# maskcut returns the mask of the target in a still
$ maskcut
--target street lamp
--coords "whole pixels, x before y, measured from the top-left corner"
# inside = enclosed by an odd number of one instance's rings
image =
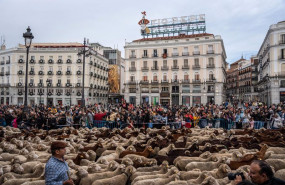
[[[28,61],[29,49],[31,45],[32,41],[32,40],[34,37],[32,33],[31,34],[31,30],[29,26],[27,29],[27,32],[23,34],[23,36],[25,39],[25,46],[27,50],[26,53],[26,66],[25,83],[25,94],[24,107],[24,111],[27,112],[27,100],[28,84]]]
[[[72,101],[71,96],[73,92],[72,91],[72,85],[69,85],[70,89],[69,88],[70,100],[70,108],[72,104]]]
[[[47,98],[46,105],[48,109],[48,88],[50,81],[49,79],[46,80],[47,86],[47,93],[46,91]]]

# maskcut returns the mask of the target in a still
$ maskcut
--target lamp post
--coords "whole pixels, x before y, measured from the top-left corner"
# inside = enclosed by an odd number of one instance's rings
[[[28,83],[28,61],[29,49],[31,45],[32,41],[32,40],[34,37],[32,33],[31,34],[31,30],[29,26],[27,29],[27,32],[23,34],[23,36],[25,39],[26,55],[26,66],[25,83],[25,95],[24,106],[24,110],[25,112],[29,111],[27,109],[27,99]]]
[[[70,108],[72,104],[71,94],[72,96],[72,85],[69,85],[70,89],[69,88],[70,100]]]
[[[42,94],[42,90],[41,88],[39,93],[40,97],[40,107],[41,105],[41,98]]]
[[[47,86],[47,93],[46,91],[47,95],[46,93],[47,97],[45,98],[47,98],[46,105],[48,109],[48,88],[50,81],[49,79],[46,80]]]
[[[83,54],[83,73],[82,88],[82,95],[81,104],[81,108],[85,107],[85,103],[84,90],[85,74],[85,60],[86,54],[85,56],[86,52],[86,47],[85,49],[86,45],[86,38],[84,38],[83,46],[83,50],[82,50],[78,52],[78,56],[81,56],[79,55]]]

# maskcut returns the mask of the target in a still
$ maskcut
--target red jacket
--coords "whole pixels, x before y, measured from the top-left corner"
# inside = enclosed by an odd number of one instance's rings
[[[94,115],[94,120],[101,121],[102,121],[102,118],[106,115],[106,111],[105,113],[98,113]]]

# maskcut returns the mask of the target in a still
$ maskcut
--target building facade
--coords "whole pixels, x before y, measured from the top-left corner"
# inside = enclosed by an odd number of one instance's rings
[[[102,103],[107,104],[108,84],[107,86],[108,76],[108,60],[98,53],[94,52],[92,54],[85,58],[85,83],[82,85],[83,73],[83,56],[78,56],[78,52],[84,46],[79,43],[35,43],[30,47],[29,61],[26,61],[26,47],[20,44],[19,47],[8,49],[4,49],[0,51],[1,71],[1,79],[0,83],[1,89],[1,104],[16,104],[20,105],[24,103],[25,73],[28,72],[28,101],[28,105],[36,104],[61,105],[69,105],[80,104],[82,93],[84,93],[86,105],[97,103]],[[26,71],[25,62],[29,62],[29,66],[27,71]],[[84,92],[82,92],[82,86],[84,86]]]
[[[226,54],[223,42],[221,36],[215,36],[211,34],[204,33],[200,34],[187,35],[183,34],[175,36],[147,38],[136,40],[125,45],[125,91],[124,95],[127,102],[138,105],[144,103],[155,105],[160,104],[193,106],[193,105],[211,103],[221,104],[225,100],[226,64]]]
[[[257,56],[259,60],[258,71],[259,69],[258,82],[259,100],[268,104],[277,104],[285,101],[285,21],[275,24],[271,25],[259,50]]]

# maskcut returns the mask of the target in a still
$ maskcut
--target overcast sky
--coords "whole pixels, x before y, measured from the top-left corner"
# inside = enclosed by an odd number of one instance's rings
[[[0,35],[5,36],[7,48],[14,47],[23,42],[22,34],[26,31],[27,26],[30,26],[35,37],[33,42],[82,42],[84,37],[89,38],[90,42],[98,42],[105,46],[118,47],[122,52],[125,44],[125,39],[128,42],[141,38],[138,22],[141,18],[141,12],[146,10],[147,14],[146,18],[150,20],[201,14],[206,14],[206,32],[216,35],[221,35],[224,41],[227,57],[227,62],[231,63],[239,59],[242,54],[247,58],[257,53],[268,30],[269,26],[285,19],[285,0],[177,0],[145,0],[143,1],[133,0],[34,0],[0,0]]]

